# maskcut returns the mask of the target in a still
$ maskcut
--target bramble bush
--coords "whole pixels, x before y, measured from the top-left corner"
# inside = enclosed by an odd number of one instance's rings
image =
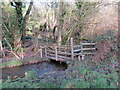
[[[109,41],[107,40],[112,41],[116,41],[118,39],[115,37],[118,37],[114,35],[115,31],[113,30],[108,30],[107,33],[103,34],[98,36],[94,41],[98,41],[96,42],[105,40]]]

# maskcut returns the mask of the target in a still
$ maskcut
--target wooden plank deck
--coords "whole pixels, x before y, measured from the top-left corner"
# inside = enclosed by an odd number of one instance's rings
[[[62,58],[58,57],[57,60],[56,59],[55,55],[54,57],[50,56],[45,56],[49,59],[52,59],[57,61],[62,61],[66,61],[66,58]]]

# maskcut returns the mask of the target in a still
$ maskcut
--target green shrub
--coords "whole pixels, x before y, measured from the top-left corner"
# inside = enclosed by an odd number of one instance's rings
[[[97,76],[97,78],[93,80],[93,83],[92,84],[95,84],[93,85],[94,86],[94,88],[108,88],[109,86],[106,78],[104,78],[100,76]],[[92,86],[92,85],[91,85]]]
[[[35,78],[36,72],[37,71],[30,70],[32,71],[28,71],[25,77],[26,78]]]
[[[62,85],[62,88],[89,88],[90,86],[90,84],[87,80],[86,82],[84,78],[75,78],[77,79],[72,79],[64,81]]]
[[[54,83],[51,81],[52,82],[48,81],[50,82],[40,82],[39,84],[41,88],[58,88],[58,86]]]

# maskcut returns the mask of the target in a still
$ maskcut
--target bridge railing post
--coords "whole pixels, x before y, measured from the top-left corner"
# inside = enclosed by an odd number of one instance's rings
[[[47,48],[45,46],[44,50],[45,48],[45,57],[47,57]]]
[[[58,60],[58,57],[57,46],[55,46],[55,59]]]
[[[82,42],[80,42],[81,48],[81,54],[83,54],[83,47]]]
[[[83,55],[83,46],[82,42],[80,42],[81,48],[81,52],[82,60],[84,60],[85,55]]]
[[[73,38],[71,38],[71,57],[72,61],[74,58],[74,54],[73,43]]]

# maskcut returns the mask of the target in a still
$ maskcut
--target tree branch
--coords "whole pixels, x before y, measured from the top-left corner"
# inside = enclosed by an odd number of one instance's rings
[[[10,51],[6,49],[5,50],[12,53],[13,55],[19,59],[21,59],[15,52],[14,54],[12,47],[9,43],[5,37],[4,39],[7,43],[11,50]]]
[[[26,12],[25,16],[24,17],[25,22],[26,21],[29,14],[32,8],[33,4],[33,2],[30,2],[28,9]]]
[[[11,6],[17,7],[12,3],[14,2],[10,2]]]

